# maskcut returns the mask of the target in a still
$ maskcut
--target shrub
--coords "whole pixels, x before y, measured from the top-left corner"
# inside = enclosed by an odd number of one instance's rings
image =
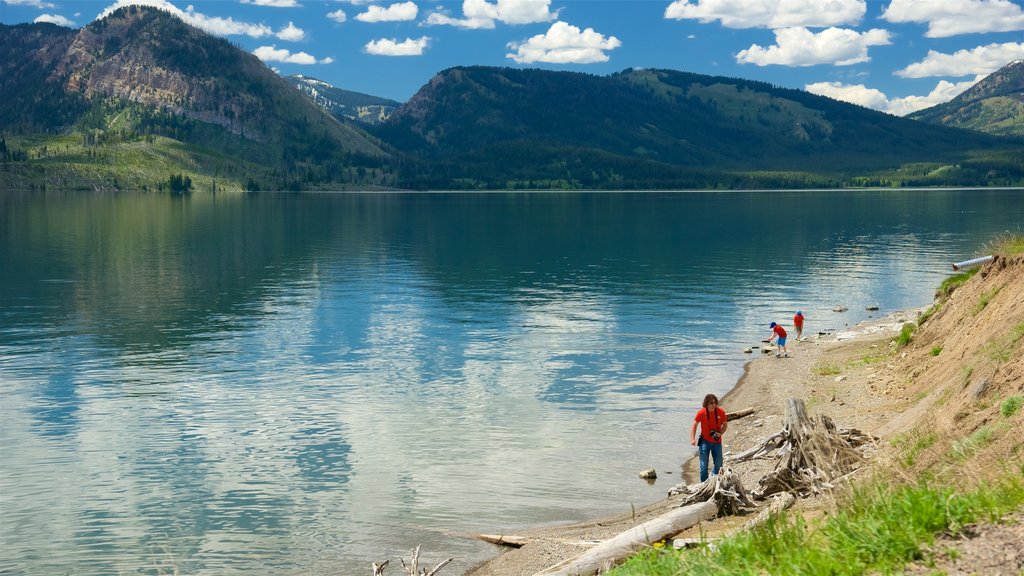
[[[1000,414],[1005,417],[1010,417],[1016,414],[1024,404],[1024,396],[1018,396],[1012,396],[1003,401],[1000,407]]]
[[[934,346],[929,352],[931,356],[938,356],[942,351],[942,347],[940,346]]]

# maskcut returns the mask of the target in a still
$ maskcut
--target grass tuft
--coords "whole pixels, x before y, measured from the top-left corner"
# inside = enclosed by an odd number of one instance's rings
[[[815,373],[822,376],[837,375],[841,373],[841,369],[839,366],[831,365],[821,366],[814,369]]]
[[[912,341],[913,334],[916,329],[916,325],[912,323],[905,323],[903,326],[899,334],[896,338],[896,342],[899,348],[907,346]]]
[[[935,346],[930,350],[929,354],[934,357],[934,356],[938,356],[942,351],[942,346]]]
[[[1024,403],[1024,396],[1016,395],[1006,399],[1001,403],[1000,410],[1001,415],[1008,418],[1014,416],[1021,408]]]

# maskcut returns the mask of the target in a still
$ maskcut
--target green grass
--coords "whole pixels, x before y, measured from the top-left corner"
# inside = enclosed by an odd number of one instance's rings
[[[1001,291],[1001,287],[997,287],[982,294],[979,298],[979,302],[975,306],[973,313],[977,314],[984,310],[992,299]]]
[[[947,297],[953,293],[956,289],[964,284],[978,272],[979,268],[973,268],[973,269],[956,274],[945,279],[936,291],[935,297]]]
[[[929,353],[932,356],[938,356],[942,351],[942,346],[935,346],[933,347],[932,347]]]
[[[838,576],[896,572],[910,561],[924,559],[926,548],[938,533],[958,533],[965,525],[979,521],[994,521],[1024,505],[1024,482],[1013,473],[975,490],[961,491],[952,486],[935,486],[925,483],[895,487],[881,479],[854,489],[836,511],[817,525],[808,524],[798,515],[777,517],[758,527],[722,540],[714,550],[708,548],[691,551],[649,549],[635,556],[618,568],[609,572],[609,576],[746,575],[772,574],[777,575],[828,574]]]
[[[832,364],[827,366],[821,366],[814,369],[815,373],[822,376],[837,375],[841,373],[841,368]]]
[[[918,325],[922,325],[928,320],[936,313],[942,308],[942,302],[935,302],[927,309],[918,316]]]
[[[896,339],[897,346],[901,348],[906,346],[912,341],[913,334],[916,329],[916,325],[912,323],[905,323]]]
[[[979,449],[990,443],[994,439],[996,431],[993,427],[987,426],[983,426],[970,435],[955,442],[951,448],[950,455],[956,460],[962,461],[968,458]]]
[[[1011,417],[1017,413],[1024,404],[1024,396],[1015,395],[1017,396],[1012,396],[1006,399],[1001,403],[1000,410],[1000,414],[1005,417]]]
[[[1008,256],[1024,254],[1024,235],[1007,233],[994,239],[986,245],[986,252],[991,253],[995,253]]]
[[[983,349],[985,353],[990,359],[999,364],[1006,362],[1013,356],[1014,351],[1024,337],[1024,322],[1013,327],[1008,334],[998,337],[992,339],[986,343]]]
[[[906,469],[912,467],[917,460],[917,456],[923,451],[931,447],[937,441],[937,434],[931,433],[921,435],[917,433],[913,434],[901,434],[892,440],[892,445],[901,451],[900,461]]]

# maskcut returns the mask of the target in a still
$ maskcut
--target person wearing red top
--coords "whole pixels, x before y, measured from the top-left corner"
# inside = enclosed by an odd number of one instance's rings
[[[793,320],[797,333],[796,336],[797,340],[801,339],[804,321],[804,317],[801,310],[797,310]]]
[[[718,398],[713,394],[709,394],[704,397],[703,406],[696,414],[691,430],[691,445],[698,445],[701,483],[708,479],[708,472],[709,454],[713,459],[714,465],[713,474],[717,476],[722,466],[722,436],[728,427],[726,414],[723,409],[718,406]],[[699,441],[695,438],[698,424],[701,428],[701,435]]]
[[[788,353],[786,346],[787,333],[782,326],[774,322],[770,322],[770,328],[774,331],[768,341],[770,345],[772,339],[776,339],[778,346],[776,356],[778,359],[783,354],[788,358]]]

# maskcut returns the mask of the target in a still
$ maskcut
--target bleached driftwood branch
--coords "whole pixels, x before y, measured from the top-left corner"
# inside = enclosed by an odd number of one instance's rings
[[[595,546],[589,550],[575,557],[536,574],[535,576],[564,576],[591,575],[611,567],[642,548],[695,525],[700,522],[714,517],[718,512],[717,505],[713,502],[709,501],[678,508],[620,534]]]

